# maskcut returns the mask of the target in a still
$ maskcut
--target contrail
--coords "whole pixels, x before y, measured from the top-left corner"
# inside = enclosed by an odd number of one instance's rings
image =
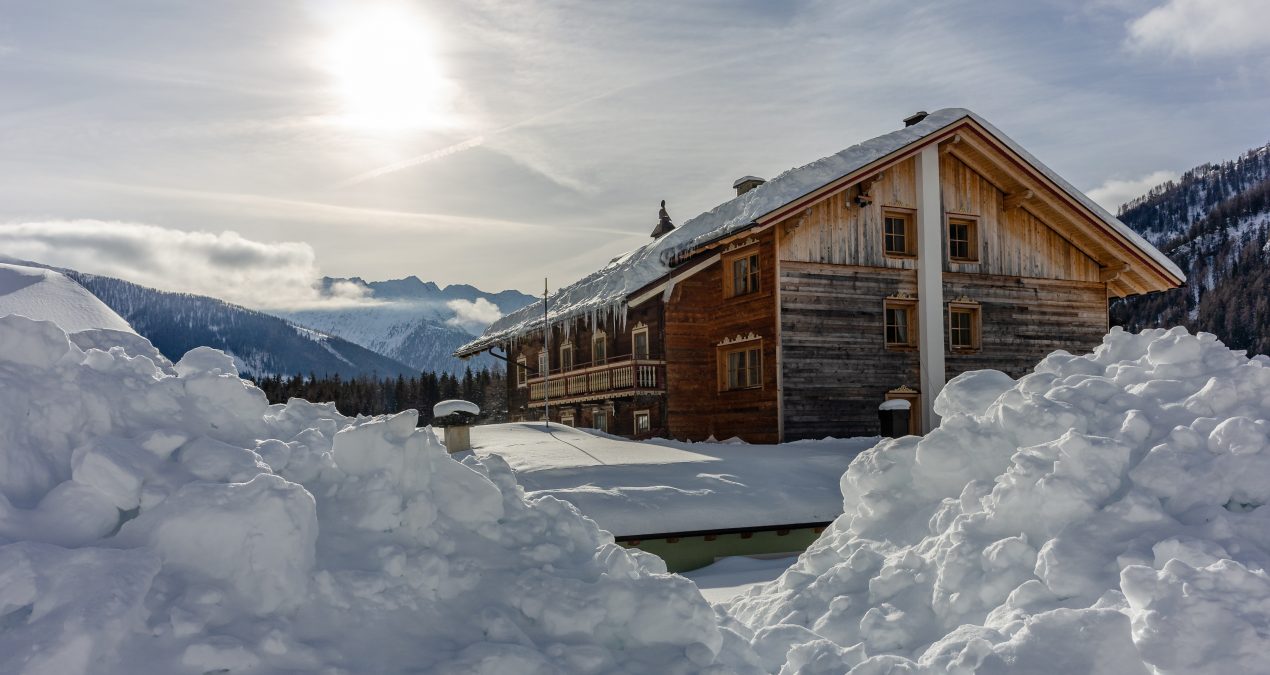
[[[354,176],[333,186],[337,188],[344,188],[467,150],[484,144],[488,138],[528,125],[589,103],[616,95],[623,92],[696,72],[725,66],[743,59],[742,57],[719,61],[673,73],[662,75],[631,83],[606,91],[582,98],[562,106],[540,113],[461,142],[427,153],[395,162]]]
[[[395,162],[352,177],[335,185],[334,188],[342,188],[370,180],[381,176],[435,160],[472,148],[477,147],[485,143],[485,136],[476,136],[476,137],[421,155]]]

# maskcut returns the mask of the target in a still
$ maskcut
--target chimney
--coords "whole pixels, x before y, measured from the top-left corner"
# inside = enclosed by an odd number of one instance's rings
[[[919,111],[908,117],[904,118],[905,127],[913,126],[923,120],[930,114],[925,111]]]
[[[766,182],[764,179],[752,175],[748,175],[738,179],[733,183],[733,187],[736,191],[737,197]]]

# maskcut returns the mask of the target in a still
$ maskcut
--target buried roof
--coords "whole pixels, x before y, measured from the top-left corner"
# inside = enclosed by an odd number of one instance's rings
[[[618,537],[664,533],[726,530],[831,521],[843,511],[840,478],[853,458],[881,440],[875,437],[792,442],[776,446],[726,442],[632,441],[554,424],[548,427],[540,423],[509,423],[472,427],[473,452],[479,457],[497,453],[516,471],[518,481],[532,498],[550,495],[574,504],[581,512]]]
[[[606,266],[549,296],[547,322],[556,323],[585,316],[593,318],[612,312],[624,317],[627,297],[667,275],[675,261],[695,249],[755,225],[776,212],[866,168],[968,119],[974,122],[1085,209],[1124,246],[1156,266],[1174,287],[1186,281],[1181,270],[1148,242],[981,117],[966,109],[952,108],[935,111],[917,123],[874,138],[798,168],[792,169],[688,221],[678,228],[641,247],[612,259]],[[456,356],[468,357],[542,326],[544,319],[541,305],[532,304],[496,320],[477,338],[454,351]]]

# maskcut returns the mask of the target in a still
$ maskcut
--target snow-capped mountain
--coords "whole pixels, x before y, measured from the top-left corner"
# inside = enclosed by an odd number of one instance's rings
[[[118,279],[37,264],[5,260],[18,270],[31,270],[31,277],[49,270],[68,285],[78,284],[82,293],[123,324],[95,326],[125,330],[131,329],[151,341],[166,358],[177,362],[188,350],[201,346],[215,347],[233,356],[241,372],[257,375],[294,374],[339,375],[346,378],[362,375],[396,376],[417,374],[414,368],[337,337],[291,323],[283,319],[205,296],[161,291]],[[47,297],[38,303],[47,308]],[[51,315],[33,318],[58,319]],[[66,289],[53,288],[66,295]]]
[[[1186,287],[1173,291],[1128,299],[1113,306],[1113,322],[1133,330],[1156,326],[1186,325],[1190,330],[1213,332],[1229,346],[1257,353],[1270,353],[1270,143],[1221,164],[1205,164],[1185,173],[1178,181],[1167,182],[1122,208],[1119,218],[1171,257],[1189,275]]]
[[[280,317],[340,337],[424,371],[462,373],[465,368],[501,367],[501,363],[489,357],[476,358],[465,362],[450,356],[455,348],[469,341],[489,323],[501,316],[534,301],[534,297],[512,290],[490,293],[469,285],[457,284],[444,287],[412,276],[401,279],[368,282],[360,278],[324,278],[321,285],[327,290],[343,285],[346,294],[350,285],[361,291],[367,302],[356,305],[274,312]]]

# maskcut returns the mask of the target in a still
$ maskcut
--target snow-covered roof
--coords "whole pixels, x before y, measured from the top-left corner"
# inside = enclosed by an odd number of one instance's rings
[[[745,229],[764,216],[905,147],[933,135],[968,117],[975,121],[1161,266],[1180,279],[1186,278],[1179,268],[1149,243],[989,123],[971,111],[960,107],[937,110],[917,123],[857,144],[830,156],[788,171],[688,221],[657,239],[610,261],[606,266],[549,296],[547,321],[554,323],[589,315],[593,318],[612,312],[622,314],[628,296],[665,276],[678,255]],[[541,304],[532,304],[495,321],[479,337],[456,350],[456,355],[470,355],[541,326],[544,319]]]
[[[878,437],[801,441],[779,445],[752,445],[734,441],[694,443],[668,440],[632,441],[555,424],[547,427],[538,422],[473,426],[471,432],[473,451],[480,458],[497,453],[517,472],[517,480],[533,498],[549,495],[574,504],[580,511],[617,536],[629,536],[825,522],[833,520],[843,511],[839,480],[854,456],[878,443]]]

